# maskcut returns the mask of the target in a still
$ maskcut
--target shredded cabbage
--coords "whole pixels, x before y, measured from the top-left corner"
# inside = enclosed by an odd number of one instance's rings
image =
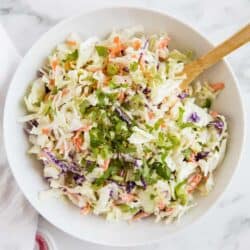
[[[27,111],[27,115],[19,120],[25,123],[25,130],[28,134],[31,147],[28,152],[35,155],[43,164],[43,176],[48,182],[50,189],[41,194],[42,198],[61,195],[81,209],[82,214],[92,213],[96,215],[105,216],[107,220],[134,220],[151,216],[155,216],[156,221],[172,222],[179,219],[186,211],[195,205],[195,193],[208,194],[214,186],[213,173],[223,159],[226,150],[227,134],[227,123],[225,117],[211,109],[214,100],[220,92],[207,82],[195,82],[183,92],[179,87],[185,76],[181,74],[184,65],[192,60],[192,53],[169,49],[170,38],[166,33],[149,35],[144,34],[142,25],[113,32],[105,39],[95,37],[82,41],[77,34],[72,34],[52,51],[47,61],[38,72],[38,78],[34,80],[24,100]]]

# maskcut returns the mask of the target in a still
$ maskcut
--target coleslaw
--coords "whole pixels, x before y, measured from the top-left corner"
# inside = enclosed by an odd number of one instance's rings
[[[38,72],[37,77],[32,83],[24,100],[28,114],[22,118],[31,146],[28,153],[33,154],[43,163],[43,175],[49,185],[49,190],[41,192],[43,196],[59,194],[65,197],[80,209],[82,214],[102,215],[109,220],[136,220],[154,215],[156,221],[172,222],[178,219],[195,204],[195,193],[206,195],[211,191],[214,185],[213,173],[222,160],[225,152],[227,139],[227,123],[224,116],[211,109],[212,103],[224,87],[224,83],[195,82],[184,91],[178,87],[185,77],[181,73],[185,64],[191,61],[193,56],[190,51],[184,52],[174,49],[170,50],[171,39],[166,33],[149,35],[144,34],[143,27],[138,26],[113,32],[105,39],[94,37],[82,41],[77,34],[72,34],[62,43],[57,45]]]

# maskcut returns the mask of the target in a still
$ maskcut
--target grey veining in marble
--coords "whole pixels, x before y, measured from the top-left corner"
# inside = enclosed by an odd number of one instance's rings
[[[108,0],[105,1],[97,0],[86,1],[82,0],[41,0],[37,1],[33,0],[0,0],[0,19],[20,53],[24,55],[30,47],[42,34],[59,21],[64,18],[75,14],[82,10],[93,6],[106,5],[137,5],[161,9],[193,26],[199,30],[209,39],[216,44],[224,39],[242,26],[250,21],[250,0],[212,0],[208,1],[200,0]],[[190,228],[190,230],[150,246],[130,248],[132,250],[147,250],[151,249],[160,250],[166,249],[173,250],[250,250],[250,172],[249,135],[247,135],[247,141],[244,154],[239,169],[233,179],[232,183],[218,204],[210,211],[208,215]],[[248,120],[247,129],[250,129],[250,45],[242,48],[228,57],[228,59],[239,81]],[[97,246],[89,243],[82,242],[62,233],[41,219],[40,226],[48,229],[56,240],[59,250],[78,249],[103,250],[116,249],[114,248]]]

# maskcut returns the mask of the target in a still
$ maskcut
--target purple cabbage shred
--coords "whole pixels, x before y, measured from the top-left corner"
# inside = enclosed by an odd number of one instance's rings
[[[132,123],[130,119],[126,113],[121,109],[118,107],[116,108],[115,109],[115,110],[118,115],[121,119],[122,120],[128,124],[128,125],[132,125]]]
[[[146,189],[147,185],[143,177],[141,177],[141,181],[144,191]]]
[[[123,71],[129,73],[129,68],[127,67],[123,67]]]
[[[126,192],[129,193],[130,193],[135,186],[136,186],[135,182],[131,181],[128,181],[126,184]]]
[[[51,161],[56,165],[63,171],[61,172],[71,172],[78,175],[81,175],[80,171],[77,169],[79,169],[76,163],[68,163],[62,160],[57,159],[52,153],[47,150],[44,150],[45,154],[46,153],[50,160]]]
[[[151,93],[151,89],[147,87],[145,88],[144,88],[142,92],[143,92],[143,94],[147,95]]]
[[[218,133],[222,133],[222,131],[224,127],[224,122],[218,117],[213,121],[212,121],[207,125],[209,126],[213,126],[220,132]]]
[[[134,165],[138,168],[140,168],[142,165],[142,160],[138,159],[135,159],[134,161]]]
[[[117,156],[120,158],[121,158],[127,162],[133,163],[135,166],[135,167],[139,168],[140,166],[141,168],[142,162],[143,161],[137,158],[135,158],[128,154],[122,154],[122,153]]]
[[[209,153],[210,152],[201,152],[197,153],[197,155],[195,156],[195,160],[198,161],[207,157]]]
[[[156,67],[157,71],[159,70],[160,66],[159,62],[158,62]]]
[[[24,130],[27,134],[31,134],[30,133],[33,128],[33,127],[37,127],[39,125],[37,121],[34,119],[35,120],[31,120],[25,123]]]
[[[85,181],[85,177],[83,175],[79,175],[75,174],[73,177],[76,183],[76,184],[80,185]]]
[[[177,97],[181,99],[181,100],[185,99],[188,95],[189,94],[185,92],[181,92],[183,93],[180,93]]]
[[[191,113],[190,117],[188,119],[189,121],[194,122],[199,122],[200,121],[200,117],[198,116],[196,112],[192,112],[194,113]]]
[[[112,199],[114,195],[114,192],[111,188],[109,195]]]
[[[141,51],[138,59],[138,62],[139,64],[141,60],[143,55],[143,51],[142,53]]]
[[[142,49],[145,50],[146,49],[149,42],[149,39],[147,39],[144,44]]]

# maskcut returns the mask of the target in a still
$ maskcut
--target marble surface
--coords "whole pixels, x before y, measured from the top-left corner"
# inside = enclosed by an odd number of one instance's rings
[[[248,133],[245,147],[245,151],[239,168],[230,186],[218,204],[210,211],[208,215],[190,228],[189,231],[173,236],[155,244],[142,247],[128,248],[131,250],[147,250],[151,249],[160,250],[166,249],[177,250],[197,250],[245,250],[250,249],[250,190],[249,186],[250,174],[250,155],[248,151],[250,147],[250,138]],[[217,43],[221,41],[243,25],[250,21],[250,0],[212,0],[208,1],[198,0],[180,0],[176,1],[160,0],[106,0],[105,5],[136,5],[150,7],[164,10],[174,16],[190,24],[199,30],[213,42]],[[21,55],[24,55],[34,42],[46,31],[62,19],[87,8],[103,5],[105,1],[90,0],[92,1],[76,0],[45,0],[41,1],[27,0],[0,0],[0,20],[3,24]],[[239,81],[243,97],[248,121],[247,128],[250,128],[250,45],[242,48],[228,57],[228,59],[233,68]],[[42,219],[40,221],[40,227],[45,228],[49,231],[56,242],[58,250],[67,250],[71,249],[78,250],[84,249],[97,250],[106,250],[115,248],[99,246],[77,240],[63,233]]]

